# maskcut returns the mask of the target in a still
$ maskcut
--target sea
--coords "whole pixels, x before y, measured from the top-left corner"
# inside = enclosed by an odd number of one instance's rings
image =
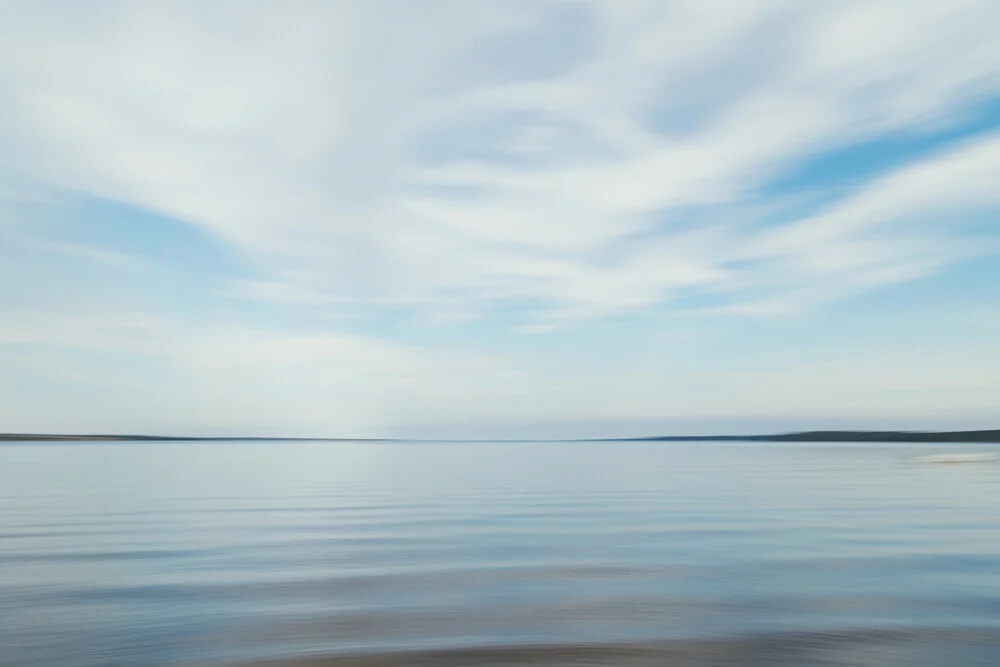
[[[991,446],[756,442],[335,442],[331,441],[3,443],[0,447],[0,666],[11,667],[420,666],[905,667],[1000,665],[1000,463],[932,464],[920,457],[951,452],[989,452]]]

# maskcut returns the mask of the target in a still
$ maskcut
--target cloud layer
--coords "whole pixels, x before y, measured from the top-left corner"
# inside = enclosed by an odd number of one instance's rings
[[[0,1],[0,87],[7,101],[0,113],[2,225],[11,240],[0,259],[16,289],[0,304],[11,312],[0,334],[9,343],[130,349],[124,331],[157,331],[158,348],[138,353],[164,360],[205,394],[178,407],[235,405],[242,416],[273,390],[269,423],[354,424],[360,429],[425,414],[487,416],[483,402],[531,412],[525,359],[482,343],[413,345],[399,328],[370,335],[328,323],[375,320],[452,326],[474,320],[514,334],[583,329],[609,319],[660,312],[722,317],[801,314],[829,302],[920,279],[995,249],[989,215],[1000,209],[1000,134],[981,121],[1000,92],[1000,53],[994,41],[1000,6],[989,0],[852,0],[806,3],[778,0],[432,0],[428,2],[288,0],[284,2],[208,0],[56,2]],[[244,270],[204,284],[218,303],[293,310],[296,320],[199,322],[127,289],[129,280],[152,280],[157,262],[194,272],[187,258],[150,246],[132,254],[59,238],[59,205],[83,199],[114,202],[185,226],[240,257]],[[17,243],[31,247],[44,266],[78,264],[80,279],[33,271]],[[488,377],[471,390],[454,377]],[[112,273],[101,283],[91,265]],[[52,332],[75,329],[74,341]],[[324,406],[345,405],[335,416]]]

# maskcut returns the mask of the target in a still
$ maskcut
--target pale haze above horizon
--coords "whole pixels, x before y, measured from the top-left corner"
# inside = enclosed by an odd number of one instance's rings
[[[819,428],[984,428],[1000,426],[1000,7],[996,0],[429,0],[418,2],[375,0],[0,0],[0,432],[363,437],[592,437],[730,433]]]

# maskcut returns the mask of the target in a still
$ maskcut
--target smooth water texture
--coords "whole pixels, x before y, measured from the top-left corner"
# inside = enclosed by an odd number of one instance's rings
[[[267,443],[136,443],[10,444],[0,446],[0,658],[3,667],[130,667],[248,663],[260,660],[479,647],[616,645],[715,640],[809,632],[1000,629],[1000,463],[936,465],[916,461],[918,456],[955,451],[990,451],[988,447],[731,443]],[[989,658],[956,658],[964,664],[1000,664],[1000,652]],[[787,664],[917,664],[916,662],[813,662]],[[956,639],[946,651],[972,650]]]

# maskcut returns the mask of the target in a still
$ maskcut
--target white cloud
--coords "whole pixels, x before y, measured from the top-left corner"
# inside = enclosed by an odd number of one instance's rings
[[[754,313],[795,311],[811,303],[854,294],[881,285],[908,281],[931,274],[952,262],[998,251],[994,229],[990,235],[970,238],[966,232],[982,224],[969,214],[1000,209],[1000,193],[993,185],[1000,176],[1000,134],[993,134],[958,146],[880,178],[820,214],[758,234],[740,249],[738,257],[757,261],[762,268],[770,264],[779,286],[790,284],[782,293],[730,307],[730,311]]]
[[[8,431],[104,431],[111,430],[168,431],[176,434],[313,435],[377,437],[429,416],[442,420],[477,412],[477,406],[491,406],[508,395],[524,391],[517,366],[487,355],[455,350],[408,346],[368,336],[323,332],[305,333],[207,325],[194,329],[135,313],[92,312],[89,316],[45,314],[5,321],[0,326],[0,362],[27,384],[39,378],[62,387],[47,400],[47,411],[38,415],[38,404],[26,410],[17,393],[0,407],[0,420]]]
[[[92,2],[85,17],[70,8],[15,1],[2,4],[9,38],[0,50],[0,82],[11,100],[3,123],[22,148],[9,156],[23,172],[45,182],[164,212],[209,231],[264,259],[278,285],[293,271],[308,275],[310,298],[408,303],[418,309],[460,292],[467,303],[516,298],[561,312],[607,313],[671,299],[677,285],[717,287],[733,243],[755,235],[743,229],[688,258],[672,250],[671,223],[691,208],[750,203],[755,188],[819,150],[952,117],[974,99],[1000,92],[1000,62],[991,28],[1000,17],[995,2],[858,2],[801,4],[788,2],[433,2],[417,8],[386,2],[195,3],[180,0],[162,3]],[[657,260],[634,233],[664,225],[659,260],[673,269],[648,270]],[[947,217],[957,199],[933,188],[920,196]],[[475,185],[465,196],[441,195],[443,183]],[[619,267],[609,272],[599,258],[615,246]],[[462,137],[450,152],[433,158],[419,147],[440,152],[451,136]],[[794,287],[803,276],[794,271],[779,288]],[[477,135],[453,134],[477,124]],[[489,137],[504,126],[514,133]]]
[[[0,0],[0,92],[0,225],[11,231],[0,239],[0,342],[72,351],[55,359],[37,350],[22,353],[22,368],[44,376],[63,368],[65,382],[115,378],[125,390],[104,402],[141,416],[153,405],[171,405],[178,416],[163,423],[248,431],[326,432],[329,426],[365,435],[398,423],[569,417],[582,411],[611,418],[661,415],[668,399],[678,415],[714,402],[722,410],[738,410],[737,395],[773,378],[734,379],[730,404],[715,390],[672,389],[698,380],[665,366],[645,380],[533,368],[517,355],[466,353],[480,343],[406,345],[401,330],[355,335],[344,325],[415,314],[417,323],[496,322],[520,333],[555,333],[568,324],[669,307],[697,313],[788,314],[889,284],[916,280],[993,246],[975,220],[999,208],[1000,137],[982,134],[872,177],[861,173],[835,191],[807,182],[803,193],[762,190],[824,152],[889,136],[917,143],[968,118],[976,103],[1000,95],[999,6],[990,0],[853,0],[805,3],[788,0],[507,0],[351,1],[101,0],[80,4]],[[150,210],[201,230],[247,257],[258,275],[231,275],[228,287],[213,284],[207,317],[177,309],[144,261],[94,244],[57,238],[42,212],[51,202],[83,194]],[[133,355],[151,368],[121,373],[68,358],[80,351]],[[310,316],[279,324],[233,314],[248,303]],[[810,379],[786,374],[776,384],[805,397]],[[167,249],[162,260],[180,273],[190,268]],[[164,381],[146,393],[133,391],[155,375]],[[542,348],[553,336],[524,337]],[[868,381],[863,369],[844,376]],[[83,407],[73,423],[89,423]]]

